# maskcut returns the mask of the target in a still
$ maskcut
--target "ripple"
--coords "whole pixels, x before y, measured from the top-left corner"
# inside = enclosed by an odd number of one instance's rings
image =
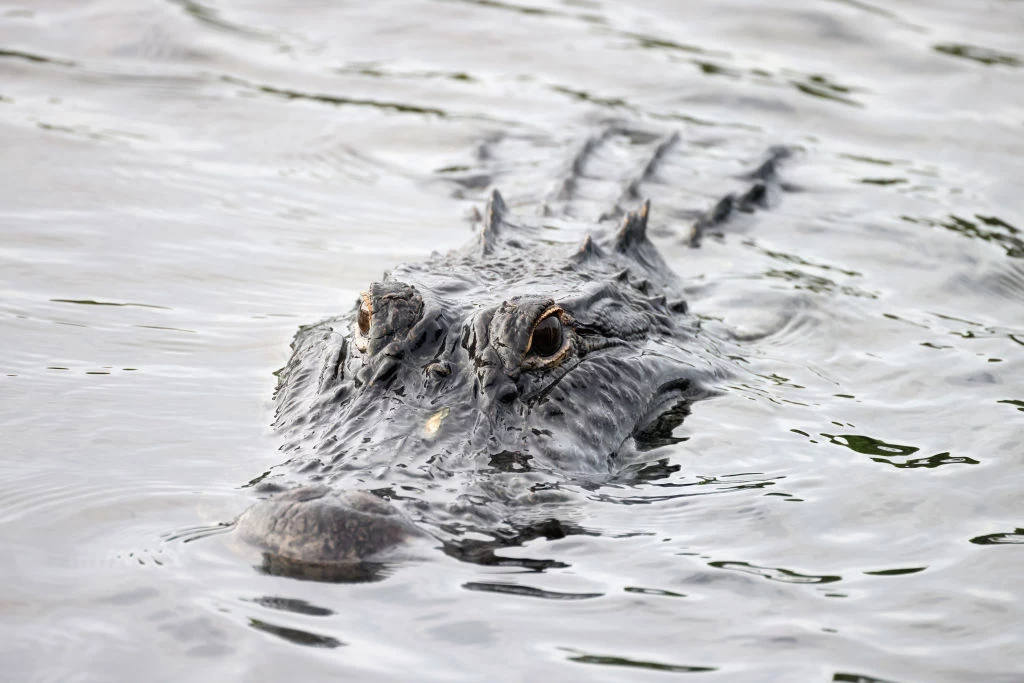
[[[443,0],[447,2],[456,2],[490,9],[501,10],[529,16],[554,17],[572,17],[574,18],[578,16],[570,13],[533,6],[516,4],[497,0]]]
[[[639,594],[660,596],[661,597],[666,597],[683,598],[687,595],[680,593],[663,589],[648,588],[633,586],[628,586],[623,589],[625,592]]]
[[[1017,302],[1024,301],[1024,264],[1018,261],[1003,261],[989,265],[980,277],[972,278],[964,278],[956,282],[962,284],[967,288],[982,294],[995,294],[1011,302]]]
[[[140,325],[142,324],[133,326],[142,329],[148,329],[166,331],[178,332],[192,334],[198,334],[197,330],[193,330],[182,328],[177,328],[168,326],[148,325]]]
[[[947,218],[932,218],[919,216],[901,215],[900,220],[913,224],[931,227],[940,227],[965,237],[995,244],[1003,248],[1007,256],[1013,258],[1024,258],[1024,240],[1019,237],[1021,229],[998,217],[976,214],[971,218],[950,214]]]
[[[918,573],[928,569],[927,565],[920,567],[896,568],[891,569],[868,571],[864,571],[863,574],[873,576],[898,576]]]
[[[34,63],[58,65],[68,67],[77,67],[79,63],[69,60],[41,55],[18,50],[0,49],[0,59],[5,58],[17,59]]]
[[[905,178],[901,178],[897,177],[893,178],[866,177],[864,178],[859,178],[857,182],[864,184],[883,186],[899,185],[908,183],[910,181]]]
[[[964,464],[977,465],[980,461],[964,456],[952,456],[949,451],[921,458],[908,457],[920,451],[919,447],[889,443],[866,435],[820,433],[833,444],[843,446],[858,453],[871,456],[873,461],[890,465],[897,468],[933,468],[950,464]]]
[[[89,485],[74,481],[51,480],[43,477],[36,479],[33,475],[29,480],[16,482],[8,481],[3,482],[2,499],[0,506],[0,523],[9,524],[28,517],[51,518],[57,516],[78,514],[74,510],[99,507],[109,504],[116,504],[116,498],[119,494],[122,501],[136,496],[128,495],[109,484],[93,484]]]
[[[769,350],[773,357],[780,356],[792,349],[804,354],[813,349],[827,355],[836,351],[855,325],[854,315],[857,311],[852,302],[845,306],[828,304],[827,295],[811,292],[797,277],[797,283],[762,292],[738,293],[730,297],[720,296],[711,305],[726,315],[720,334],[740,343],[757,345]],[[872,296],[855,296],[860,302]]]
[[[843,577],[836,575],[821,575],[805,574],[783,568],[757,566],[746,562],[738,561],[713,561],[708,563],[711,567],[741,572],[758,576],[777,582],[799,584],[823,584],[841,581]]]
[[[48,301],[59,303],[66,303],[80,305],[102,306],[121,307],[137,307],[162,310],[172,310],[171,308],[163,306],[151,304],[128,302],[118,302],[104,301],[89,299],[77,299],[53,298]]]
[[[860,10],[867,13],[887,19],[902,27],[920,31],[925,31],[922,27],[912,24],[908,22],[889,10],[873,5],[862,0],[830,0],[833,2],[846,5]]]
[[[634,668],[663,672],[676,673],[704,673],[718,671],[715,667],[669,664],[647,660],[640,660],[617,656],[585,654],[578,650],[563,647],[562,650],[569,652],[576,653],[568,657],[569,661],[581,663]]]
[[[775,249],[771,249],[761,246],[752,240],[749,244],[766,256],[790,264],[832,272],[838,273],[851,278],[858,278],[864,276],[860,272],[834,265],[813,261],[799,255],[785,252]]]
[[[636,494],[621,496],[604,493],[598,493],[588,496],[592,500],[623,505],[646,505],[684,498],[767,488],[774,485],[786,477],[782,476],[764,476],[764,478],[747,478],[761,475],[761,473],[743,473],[743,474],[700,477],[695,481],[686,481],[647,483]],[[680,493],[663,494],[656,489],[695,489]]]
[[[1024,544],[1024,528],[1017,528],[1012,532],[996,533],[975,537],[969,540],[971,543],[981,545],[1023,544]]]
[[[611,97],[596,95],[586,90],[574,88],[562,85],[553,84],[548,87],[553,91],[562,94],[567,95],[576,100],[613,109],[626,109],[632,111],[638,111],[637,108],[629,104],[625,99],[617,97]]]
[[[221,81],[290,100],[307,100],[337,106],[349,106],[370,107],[375,109],[405,113],[434,115],[443,118],[448,116],[447,112],[437,108],[420,106],[404,103],[379,100],[368,98],[355,98],[325,94],[307,93],[296,90],[249,82],[233,76],[223,75]]]
[[[847,285],[840,285],[836,282],[823,276],[796,269],[772,269],[763,273],[763,277],[779,279],[792,283],[793,290],[806,290],[818,294],[826,293],[830,294],[839,293],[849,296],[872,299],[878,299],[878,294]]]
[[[551,591],[517,584],[492,582],[467,582],[461,586],[468,590],[547,599],[552,600],[583,600],[603,597],[604,593],[574,593]]]
[[[219,522],[214,524],[189,527],[170,533],[164,535],[163,539],[168,542],[180,541],[183,543],[189,543],[209,537],[230,532],[235,526],[234,522]]]
[[[1024,401],[1020,400],[1010,399],[1006,399],[1002,400],[998,400],[997,403],[1002,404],[1006,404],[1010,405],[1015,406],[1018,411],[1024,412]]]
[[[988,48],[960,43],[941,43],[933,46],[933,50],[941,54],[968,60],[988,66],[998,66],[1019,67],[1024,66],[1024,61],[1015,55]]]
[[[203,25],[228,33],[247,38],[270,42],[278,42],[274,37],[263,31],[224,19],[217,10],[195,0],[167,0],[172,4],[181,7],[185,13]]]
[[[422,70],[402,70],[380,66],[375,63],[363,63],[349,64],[334,70],[338,73],[343,75],[366,76],[371,78],[423,80],[437,79],[457,81],[464,83],[474,83],[482,80],[464,71]]]
[[[884,679],[857,673],[835,672],[832,679],[833,683],[899,683],[890,679]]]
[[[320,635],[299,629],[276,625],[259,619],[249,618],[249,627],[270,634],[294,644],[311,647],[326,648],[335,648],[346,645],[345,643],[331,636]]]
[[[292,598],[288,598],[273,596],[263,596],[250,599],[248,601],[270,609],[283,611],[310,616],[330,616],[336,613],[333,610],[313,605],[304,600]]]
[[[836,83],[831,77],[820,74],[810,74],[799,80],[790,80],[791,84],[800,92],[818,98],[828,100],[855,107],[862,107],[866,106],[851,97],[851,95],[861,89]]]
[[[624,32],[619,35],[634,40],[638,46],[645,49],[664,50],[672,52],[681,52],[689,54],[693,54],[706,55],[711,53],[710,51],[695,45],[686,44],[663,38],[640,33]],[[723,52],[714,52],[718,56],[724,56],[728,57],[728,54]]]

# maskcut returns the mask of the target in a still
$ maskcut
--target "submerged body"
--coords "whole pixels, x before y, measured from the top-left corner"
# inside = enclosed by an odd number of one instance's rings
[[[710,395],[717,380],[729,374],[730,362],[687,310],[680,280],[668,267],[647,235],[649,203],[627,212],[610,229],[549,217],[539,226],[512,215],[496,190],[490,198],[480,235],[464,249],[397,268],[369,287],[352,313],[300,329],[278,387],[276,424],[290,457],[280,483],[263,483],[260,490],[268,496],[240,518],[242,535],[263,550],[266,570],[316,578],[340,576],[417,536],[437,539],[449,554],[479,562],[502,562],[493,549],[541,536],[554,537],[581,531],[565,504],[573,502],[560,483],[600,484],[639,459],[636,454],[670,442],[693,401]],[[691,241],[698,241],[704,229],[726,219],[731,210],[762,201],[779,152],[757,171],[753,186],[741,196],[728,195],[695,223]],[[640,178],[649,177],[665,146],[661,144]],[[572,175],[559,192],[572,192]],[[582,176],[582,162],[574,160],[573,171]],[[638,196],[635,182],[623,196]]]

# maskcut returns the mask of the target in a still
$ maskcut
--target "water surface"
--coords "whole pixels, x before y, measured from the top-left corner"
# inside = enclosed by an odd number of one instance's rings
[[[563,680],[882,681],[1023,681],[1024,425],[1024,6],[1018,0],[758,2],[407,0],[374,3],[252,0],[53,0],[0,5],[0,430],[4,443],[0,487],[0,660],[10,680],[261,680],[336,678],[387,680]],[[253,501],[244,483],[284,459],[271,429],[273,377],[298,326],[348,309],[360,290],[391,266],[464,244],[486,185],[454,193],[450,175],[473,169],[480,140],[506,140],[493,181],[515,205],[540,192],[585,137],[610,118],[681,136],[688,157],[651,187],[658,245],[691,286],[692,308],[712,333],[744,335],[747,374],[716,399],[699,404],[641,482],[610,483],[593,491],[579,522],[590,532],[502,550],[504,557],[557,560],[544,571],[460,562],[439,552],[370,584],[325,584],[260,574],[216,529]],[[773,144],[800,150],[783,172],[787,190],[770,210],[740,218],[725,237],[686,248],[687,222],[658,206],[704,210]]]

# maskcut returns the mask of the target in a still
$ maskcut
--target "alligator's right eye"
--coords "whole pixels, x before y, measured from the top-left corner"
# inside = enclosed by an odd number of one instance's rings
[[[532,337],[531,350],[541,357],[549,357],[561,350],[563,333],[562,323],[557,315],[550,315],[539,322],[534,330]]]
[[[362,301],[359,308],[357,321],[358,329],[361,335],[366,336],[369,332],[371,326],[372,316],[372,306],[368,296],[364,293],[362,296]]]
[[[554,366],[562,362],[569,352],[572,344],[571,332],[567,330],[567,326],[564,312],[556,306],[548,309],[535,325],[532,331],[525,351],[524,368],[529,369],[537,369]]]

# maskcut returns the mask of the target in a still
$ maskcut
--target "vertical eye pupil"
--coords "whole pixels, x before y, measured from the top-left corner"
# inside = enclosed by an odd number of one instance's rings
[[[563,330],[561,321],[557,315],[551,315],[538,323],[533,332],[531,350],[539,356],[544,357],[553,355],[561,349],[563,341]]]
[[[371,315],[365,304],[360,306],[358,314],[358,320],[357,322],[359,330],[362,335],[367,335],[370,329],[371,321]]]

